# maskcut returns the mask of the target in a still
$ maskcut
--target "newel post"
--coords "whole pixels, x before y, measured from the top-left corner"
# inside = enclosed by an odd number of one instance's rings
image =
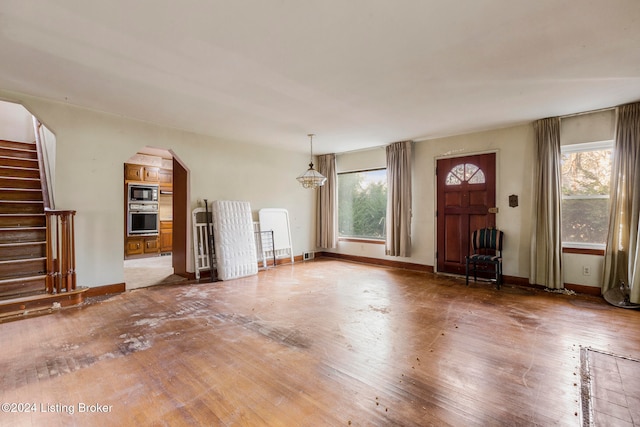
[[[75,242],[74,221],[75,211],[69,210],[45,210],[46,215],[47,237],[46,251],[47,261],[47,273],[45,283],[47,293],[60,293],[64,291],[69,292],[76,289],[75,254]]]

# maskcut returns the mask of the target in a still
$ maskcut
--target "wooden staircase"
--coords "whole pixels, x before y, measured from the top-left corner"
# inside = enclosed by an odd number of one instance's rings
[[[75,293],[55,294],[47,291],[47,224],[36,144],[0,140],[0,321],[7,318],[21,317],[26,314],[49,309],[57,302],[60,306],[81,302],[82,296]]]

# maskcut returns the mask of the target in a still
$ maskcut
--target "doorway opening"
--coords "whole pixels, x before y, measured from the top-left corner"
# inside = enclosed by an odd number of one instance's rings
[[[186,267],[186,243],[182,242],[186,235],[186,215],[180,214],[187,210],[188,190],[187,171],[174,153],[169,150],[146,146],[142,148],[124,163],[124,266],[125,284],[127,290],[163,284],[175,284],[187,280]]]

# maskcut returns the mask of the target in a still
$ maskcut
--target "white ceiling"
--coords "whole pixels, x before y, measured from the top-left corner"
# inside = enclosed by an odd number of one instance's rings
[[[257,0],[107,0],[0,0],[0,89],[24,93],[234,141],[267,144],[289,150],[308,151],[307,133],[315,133],[314,148],[317,153],[350,151],[407,139],[418,140],[507,126],[541,118],[608,107],[640,99],[640,0]]]

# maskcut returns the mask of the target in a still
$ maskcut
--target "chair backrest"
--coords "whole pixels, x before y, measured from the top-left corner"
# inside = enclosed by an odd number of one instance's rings
[[[472,245],[474,253],[478,252],[480,250],[485,250],[487,249],[496,251],[501,253],[502,249],[504,233],[498,229],[492,228],[485,228],[476,230],[472,234]]]

